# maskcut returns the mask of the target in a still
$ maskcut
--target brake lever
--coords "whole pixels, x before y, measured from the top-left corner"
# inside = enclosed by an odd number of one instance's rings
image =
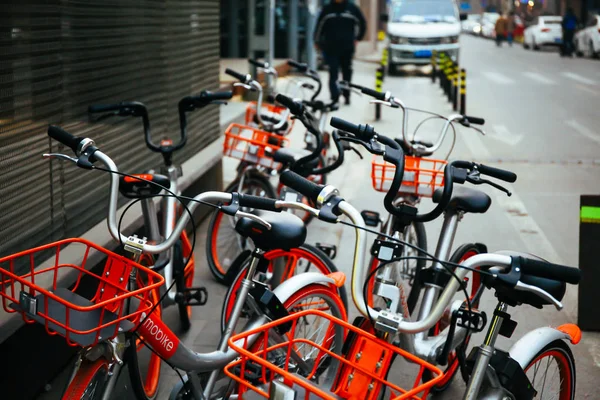
[[[483,184],[487,184],[505,193],[510,197],[512,194],[509,190],[495,182],[486,179],[482,179],[477,171],[475,174],[472,170],[472,172],[470,172],[466,179],[466,181],[472,184],[478,185]]]
[[[44,158],[53,159],[59,159],[72,162],[75,164],[77,164],[78,159],[73,157],[68,156],[64,154],[58,153],[45,153],[41,156]]]
[[[232,86],[237,87],[242,87],[247,90],[254,91],[256,91],[257,90],[253,87],[247,84],[240,82],[236,82],[232,84],[234,85]]]
[[[242,211],[238,211],[235,213],[237,217],[245,217],[253,220],[264,226],[270,231],[272,227],[270,223],[262,219],[256,215]]]
[[[341,143],[343,151],[352,151],[356,153],[362,161],[363,157],[359,150],[358,150],[349,144],[351,143],[343,142]],[[340,137],[340,141],[342,141],[341,139]]]
[[[349,142],[356,143],[364,147],[371,153],[377,155],[383,156],[385,153],[385,147],[374,139],[375,138],[371,139],[369,143],[363,141],[353,137],[349,136],[340,136],[340,140]]]
[[[563,309],[563,305],[560,301],[556,299],[546,291],[536,286],[526,284],[518,280],[515,287],[516,290],[530,292],[534,293],[539,296],[547,300],[553,304],[559,311]]]
[[[391,108],[400,108],[400,106],[396,104],[389,101],[385,101],[374,99],[369,101],[372,104],[381,104],[387,106]]]

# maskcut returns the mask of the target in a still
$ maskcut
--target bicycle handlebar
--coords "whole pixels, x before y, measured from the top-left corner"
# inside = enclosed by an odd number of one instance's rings
[[[300,63],[294,60],[291,59],[287,61],[288,65],[296,69],[300,72],[304,73],[309,71],[309,69],[308,64],[304,63]]]
[[[512,183],[517,180],[517,176],[515,173],[510,171],[488,166],[481,164],[473,164],[481,174],[487,175],[507,182]]]
[[[363,87],[361,87],[361,92],[374,98],[381,101],[386,101],[387,93],[385,92],[380,92],[369,88]]]
[[[253,65],[259,68],[265,69],[269,68],[269,64],[267,62],[263,62],[256,59],[248,59],[248,62]]]
[[[85,138],[78,137],[71,134],[59,127],[58,126],[50,125],[48,129],[48,136],[68,147],[72,149],[75,154],[77,154],[79,145]]]
[[[280,182],[284,185],[289,187],[293,189],[307,198],[316,204],[318,199],[319,195],[325,186],[317,184],[290,170],[285,170],[280,175]]]
[[[462,117],[467,120],[470,124],[483,125],[485,124],[485,119],[477,117],[467,116],[466,115]]]
[[[277,212],[281,212],[282,209],[276,207],[276,200],[274,199],[246,194],[238,193],[239,201],[240,206],[270,211]]]
[[[315,101],[322,89],[322,83],[319,75],[317,71],[310,69],[308,65],[304,63],[300,63],[294,60],[288,60],[288,65],[296,69],[301,73],[315,81],[317,84],[317,88],[312,97],[311,96],[311,101]]]
[[[235,78],[241,82],[247,84],[252,78],[250,74],[245,75],[241,73],[235,71],[229,68],[226,68],[225,73]]]
[[[579,284],[581,277],[581,270],[576,268],[555,264],[549,262],[526,258],[524,257],[518,257],[521,270],[521,272],[525,274],[564,282],[574,284]]]

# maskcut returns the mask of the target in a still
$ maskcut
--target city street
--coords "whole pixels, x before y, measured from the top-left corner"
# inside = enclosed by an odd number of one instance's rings
[[[481,188],[492,196],[493,204],[486,215],[466,215],[459,229],[454,247],[466,242],[484,242],[491,251],[506,249],[533,253],[556,263],[578,266],[579,195],[600,192],[600,134],[598,130],[598,107],[600,103],[600,62],[588,59],[563,59],[554,51],[528,52],[518,44],[497,48],[493,41],[462,36],[461,63],[468,73],[467,114],[486,119],[485,135],[460,127],[451,159],[472,160],[512,170],[518,174],[518,181],[511,186],[512,198],[488,187]],[[198,230],[196,246],[197,265],[196,284],[206,286],[209,292],[209,304],[194,309],[192,330],[181,338],[198,351],[212,351],[218,343],[220,314],[225,288],[215,283],[205,265],[206,221]],[[341,195],[359,209],[372,209],[384,213],[383,194],[371,190],[370,157],[364,150],[365,159],[361,161],[351,153],[347,154],[347,163],[327,181],[339,188]],[[386,77],[383,86],[410,106],[448,115],[453,112],[440,89],[427,75],[408,73],[402,76]],[[505,349],[526,332],[537,327],[577,322],[577,287],[569,287],[564,300],[565,308],[561,313],[549,306],[542,311],[526,305],[512,311],[513,318],[519,323],[512,339],[499,339],[500,347]],[[581,344],[572,347],[577,363],[577,399],[597,399],[597,381],[600,377],[600,334],[584,332]],[[379,132],[391,136],[400,136],[400,112],[384,108],[382,120],[374,123],[374,108],[365,97],[353,95],[351,106],[343,106],[336,115],[356,123],[374,124]],[[349,275],[355,234],[352,229],[313,221],[309,227],[309,243],[326,242],[338,245],[338,255],[334,263]],[[354,81],[361,85],[374,86],[376,64],[356,61]],[[167,365],[163,364],[163,377],[158,398],[165,399],[179,378]],[[464,385],[458,376],[447,392],[433,398],[456,399],[462,396]],[[439,220],[427,225],[429,250],[433,252],[441,224]],[[234,177],[236,161],[224,159],[223,165],[226,182]],[[487,292],[481,308],[491,315],[495,303],[492,295]],[[171,307],[165,313],[166,323],[177,327],[177,310]],[[302,146],[303,130],[297,123],[291,138],[294,144]],[[440,125],[433,124],[419,137],[435,139]],[[443,159],[452,141],[450,136],[436,155]],[[221,110],[222,115],[244,108],[233,104]],[[409,114],[412,129],[423,118],[417,114]],[[423,201],[423,211],[431,208],[431,202]],[[481,343],[482,335],[477,335],[470,343]]]
[[[468,72],[468,114],[486,118],[485,137],[461,127],[451,159],[473,160],[503,167],[519,174],[511,197],[488,188],[481,188],[491,195],[494,203],[486,215],[466,215],[455,240],[455,247],[462,243],[476,241],[487,244],[491,251],[505,249],[530,252],[555,262],[578,266],[579,195],[597,193],[600,189],[600,133],[596,133],[598,103],[600,99],[600,63],[587,59],[563,59],[555,51],[527,52],[519,44],[497,48],[493,41],[463,35],[462,65]],[[382,194],[371,191],[370,156],[361,161],[349,153],[347,165],[332,174],[329,182],[337,186],[344,197],[358,208],[375,209],[383,214]],[[447,115],[453,113],[437,84],[433,85],[429,77],[407,72],[406,76],[386,77],[384,86],[410,106]],[[218,321],[224,288],[214,284],[208,270],[199,270],[197,276],[210,289],[209,305],[195,310],[196,321],[186,339],[198,349],[209,350],[218,340]],[[532,328],[576,322],[577,288],[570,287],[564,300],[565,308],[561,313],[550,306],[541,311],[527,305],[514,310],[513,317],[519,324],[512,338],[499,340],[503,349]],[[593,399],[600,373],[600,334],[584,333],[581,344],[572,347],[577,361],[577,399]],[[365,97],[353,96],[352,105],[343,107],[336,115],[356,123],[373,123],[381,133],[392,136],[400,134],[400,115],[398,111],[384,108],[382,120],[374,124],[374,108]],[[309,226],[309,242],[330,242],[338,245],[338,256],[335,261],[340,270],[350,273],[354,231],[316,221]],[[356,61],[354,82],[362,85],[373,86],[376,65]],[[435,398],[460,399],[464,385],[457,378],[449,391]],[[427,226],[429,250],[433,252],[441,222],[435,221]],[[236,161],[224,159],[225,181],[234,178]],[[482,307],[489,315],[495,305],[494,297],[487,292]],[[170,377],[161,385],[164,390],[179,378],[166,367],[163,372]],[[302,146],[302,129],[297,125],[291,139],[295,145]],[[198,238],[198,254],[204,250],[205,231],[201,227]],[[423,138],[436,138],[438,124],[424,132]],[[439,152],[441,158],[447,151],[451,141],[449,137]],[[416,113],[409,121],[413,129],[420,120]],[[481,342],[480,334],[472,342]],[[426,200],[422,207],[432,207]]]

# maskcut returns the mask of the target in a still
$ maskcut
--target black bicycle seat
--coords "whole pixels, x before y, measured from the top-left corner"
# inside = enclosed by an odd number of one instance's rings
[[[449,209],[453,209],[470,213],[485,213],[491,205],[491,200],[488,195],[478,190],[455,185],[452,192],[452,196],[448,206]],[[443,191],[443,187],[435,190],[434,194],[432,199],[434,203],[439,203],[442,197]]]
[[[169,189],[170,187],[170,182],[169,178],[163,175],[155,174],[132,174],[133,177],[127,176],[120,176],[119,190],[123,196],[133,199],[142,198],[159,194],[164,188]],[[138,177],[142,179],[133,178]]]
[[[307,233],[306,227],[303,221],[298,217],[293,214],[285,212],[279,213],[261,211],[256,213],[260,218],[271,224],[271,229],[269,229],[255,220],[245,217],[240,218],[236,224],[235,228],[238,233],[244,237],[251,239],[256,247],[266,251],[277,249],[287,250],[301,246],[305,241]]]

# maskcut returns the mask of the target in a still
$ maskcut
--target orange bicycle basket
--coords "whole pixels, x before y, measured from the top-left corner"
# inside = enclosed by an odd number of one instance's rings
[[[282,165],[272,159],[272,154],[277,150],[286,145],[289,141],[280,135],[275,134],[258,129],[243,125],[234,123],[229,126],[225,133],[225,138],[223,150],[223,155],[239,159],[250,163],[260,165],[272,169],[277,169]]]
[[[233,336],[229,341],[229,346],[240,354],[239,358],[225,367],[225,373],[239,384],[240,399],[246,392],[256,398],[269,398],[269,394],[275,387],[285,385],[285,389],[296,391],[296,399],[319,399],[336,400],[340,399],[367,400],[378,399],[384,389],[388,395],[385,397],[393,400],[408,399],[422,400],[426,398],[431,387],[443,378],[442,370],[359,328],[325,313],[314,309],[295,313],[252,330]],[[325,332],[344,331],[346,340],[341,354],[335,354],[326,344],[313,342],[310,338],[295,337],[302,329],[306,317],[324,318],[328,320],[328,328]],[[330,387],[318,386],[317,371],[326,362],[330,364],[327,368],[337,368],[336,378]],[[297,368],[298,363],[293,358],[303,354],[315,354],[315,359],[309,362],[313,367],[310,373],[298,374]],[[270,335],[271,329],[291,322],[291,330],[285,335]],[[413,385],[411,389],[404,389],[389,380],[407,380]],[[424,370],[429,370],[433,378],[425,383],[421,382]],[[402,378],[395,373],[401,357],[403,361]],[[258,333],[258,338],[253,345],[249,347],[248,338]],[[283,342],[277,342],[277,337],[283,337]],[[390,369],[392,362],[396,363],[394,370]]]
[[[398,193],[417,195],[423,197],[432,197],[436,189],[443,187],[444,183],[444,177],[443,170],[448,161],[434,159],[410,156],[405,156],[405,166],[402,184]],[[381,192],[387,192],[389,189],[393,180],[395,169],[394,165],[385,161],[380,157],[374,156],[372,160],[372,184],[374,189]]]
[[[92,346],[103,340],[114,338],[119,333],[133,329],[139,324],[141,319],[153,306],[150,294],[165,282],[161,275],[126,258],[116,254],[83,239],[73,238],[56,242],[8,256],[0,259],[0,293],[4,310],[8,313],[20,312],[26,323],[37,322],[44,325],[48,334],[64,336],[70,346]],[[131,273],[135,273],[136,290],[127,290]],[[62,279],[74,282],[70,288],[60,287]],[[88,269],[103,262],[103,269],[96,272]]]
[[[256,117],[257,101],[253,101],[249,102],[246,108],[245,119],[245,125],[255,125],[259,123]],[[280,116],[287,112],[287,108],[285,107],[267,103],[263,103],[261,108],[262,114],[260,115],[266,114],[267,116],[271,115]],[[291,118],[291,114],[288,114],[287,121],[287,128],[283,134],[286,135],[291,132],[291,130],[295,121]]]

